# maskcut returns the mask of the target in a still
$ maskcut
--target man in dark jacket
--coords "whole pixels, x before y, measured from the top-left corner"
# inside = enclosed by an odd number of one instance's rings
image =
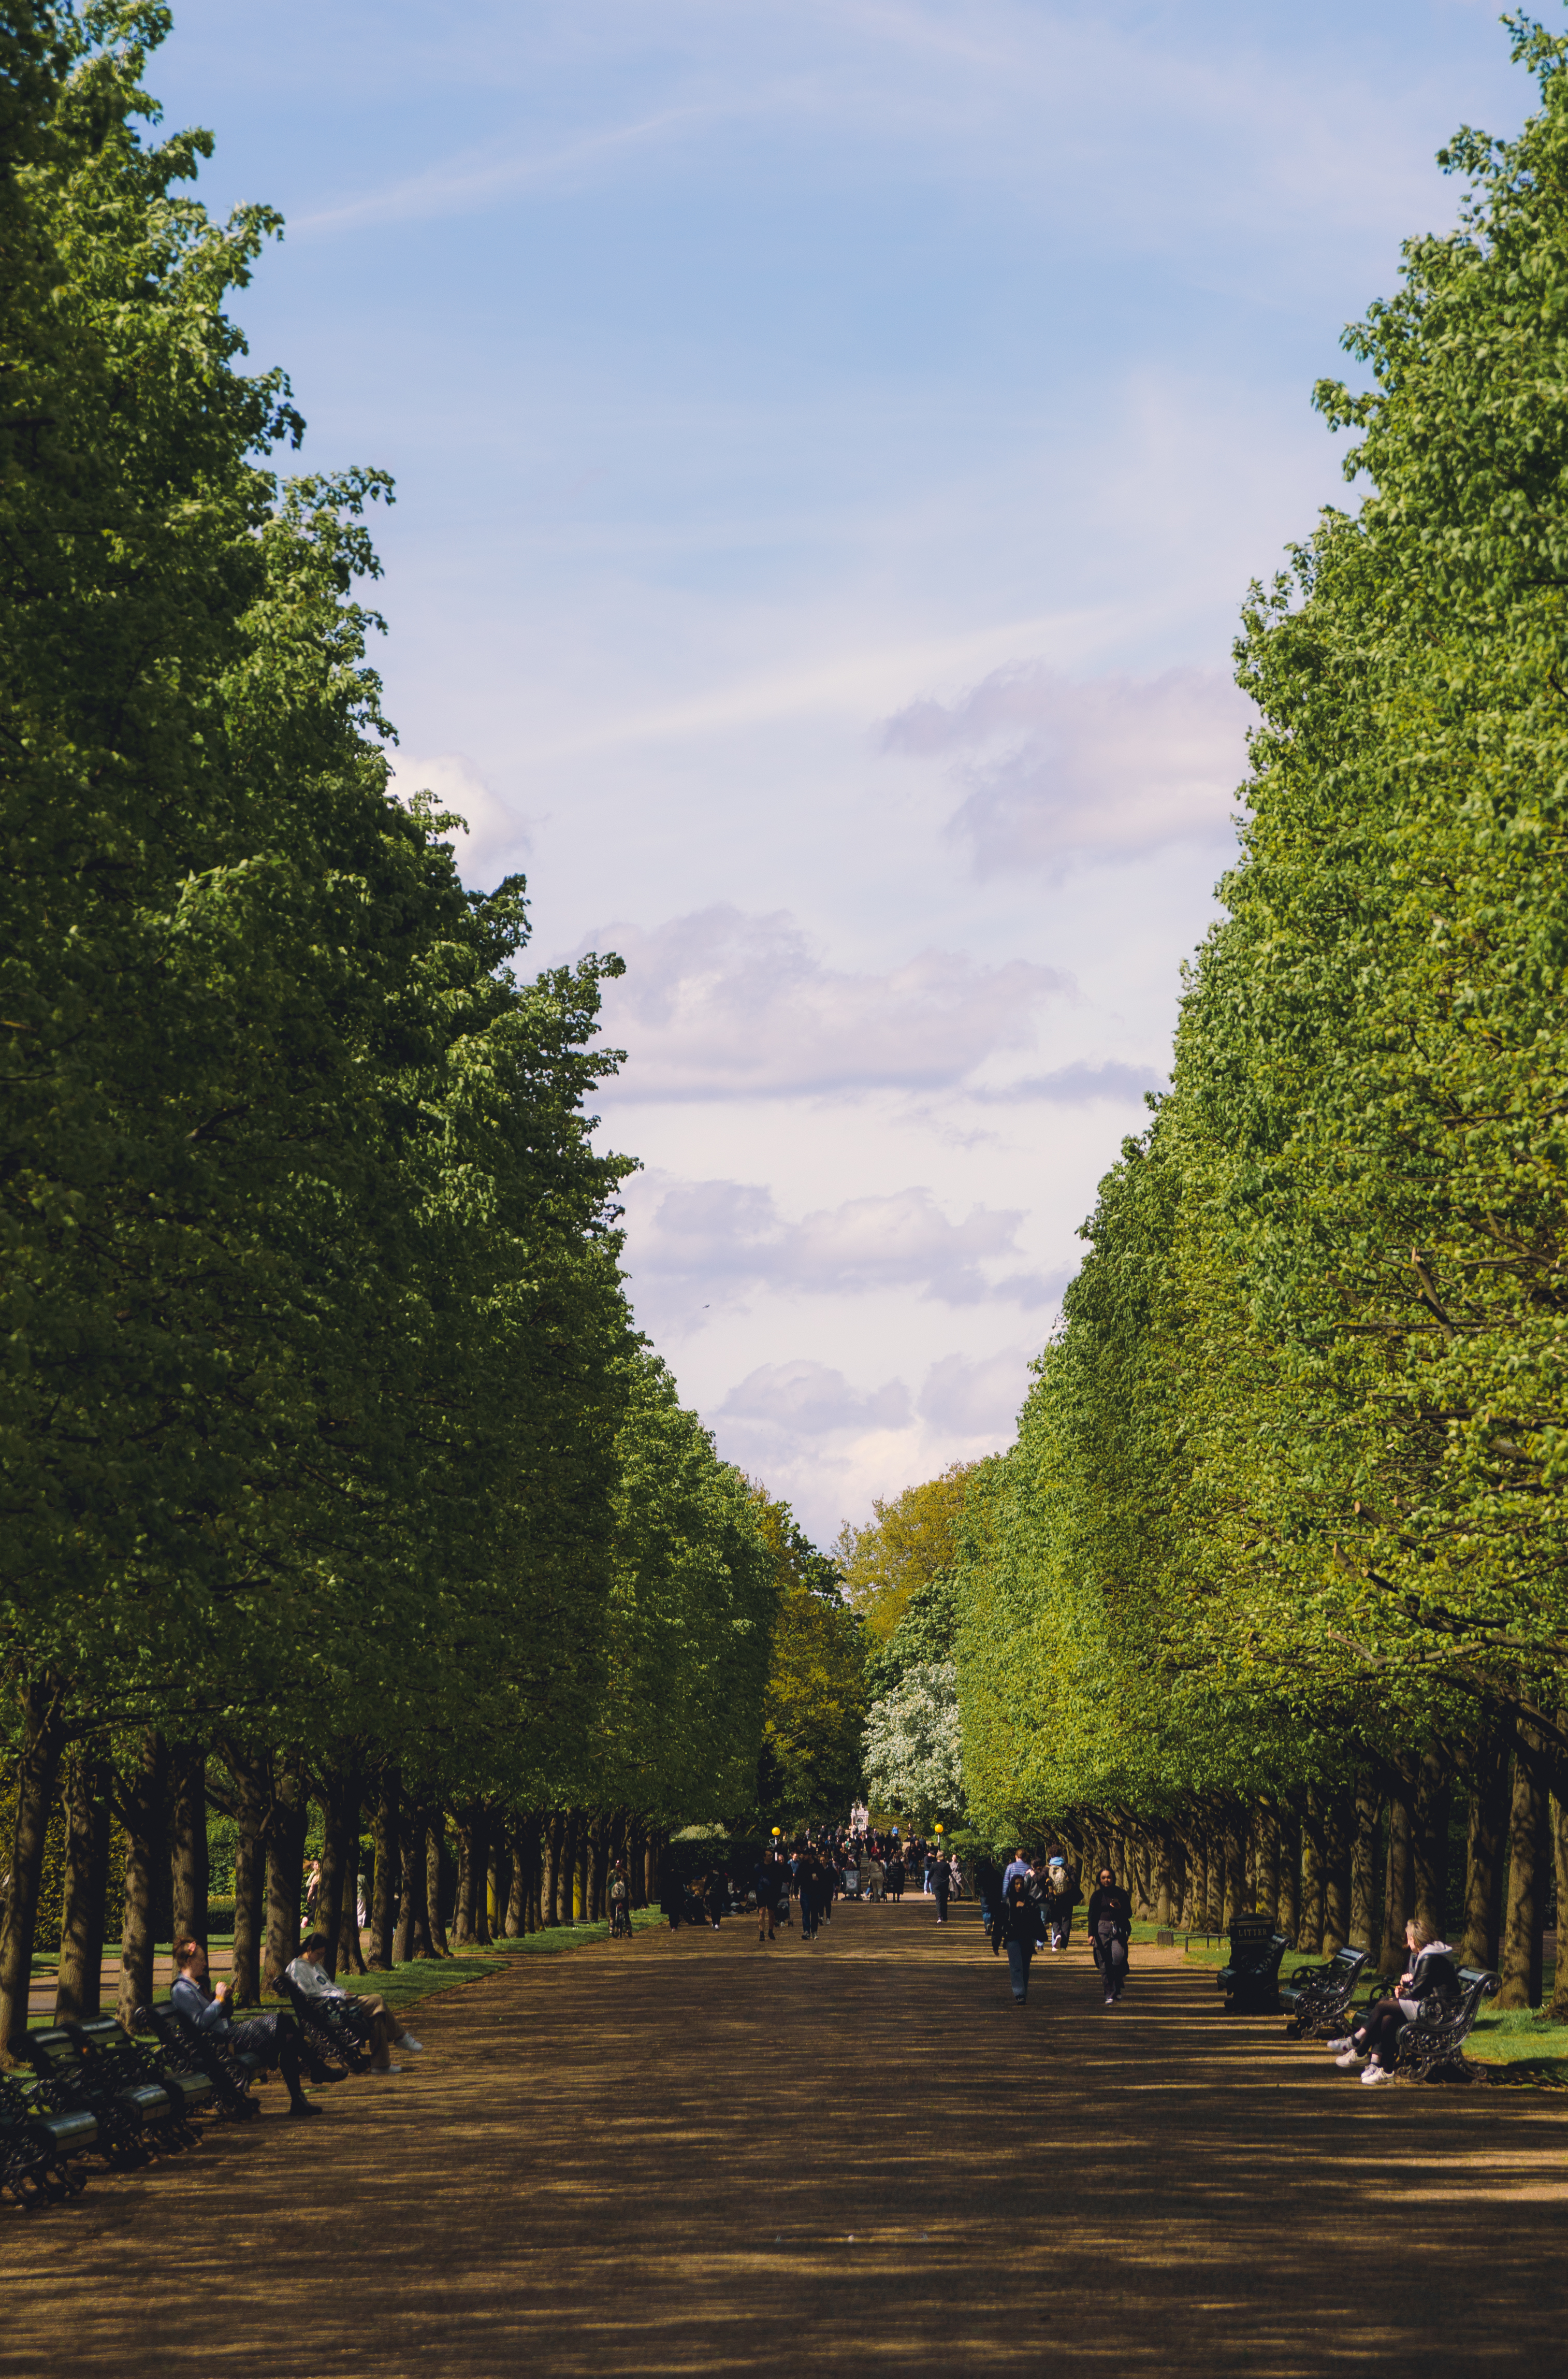
[[[209,1985],[207,1952],[196,1941],[187,1938],[175,1944],[175,1978],[171,1990],[171,2001],[182,2018],[199,2031],[210,2034],[235,2052],[254,2056],[264,2069],[276,2065],[285,2081],[291,2116],[310,2117],[319,2111],[304,2095],[301,2086],[301,2039],[293,2015],[278,2011],[234,2022],[229,2010],[230,1986],[225,1982]]]
[[[1116,1881],[1109,1867],[1102,1869],[1087,1912],[1087,1927],[1093,1954],[1104,1983],[1106,2006],[1112,2005],[1120,1997],[1128,1971],[1127,1945],[1130,1935],[1131,1911],[1128,1893]]]

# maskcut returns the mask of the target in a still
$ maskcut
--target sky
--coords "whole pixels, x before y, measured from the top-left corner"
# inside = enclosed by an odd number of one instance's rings
[[[1007,1443],[1103,1176],[1165,1076],[1184,961],[1204,935],[1234,843],[1248,710],[1230,680],[1239,605],[1329,503],[1353,501],[1310,391],[1343,369],[1342,327],[1396,285],[1401,240],[1453,223],[1460,197],[1433,154],[1461,122],[1512,132],[1532,98],[1491,6],[1470,0],[508,0],[185,3],[149,78],[171,125],[206,124],[219,142],[199,188],[213,210],[264,199],[288,224],[238,307],[256,366],[283,365],[309,425],[301,467],[390,469],[397,503],[379,523],[383,671],[402,792],[428,786],[467,820],[459,862],[476,887],[527,873],[537,965],[617,950],[604,1036],[627,1060],[598,1102],[600,1144],[640,1160],[624,1194],[633,1310],[726,1455],[790,1500],[819,1542],[908,1484]]]

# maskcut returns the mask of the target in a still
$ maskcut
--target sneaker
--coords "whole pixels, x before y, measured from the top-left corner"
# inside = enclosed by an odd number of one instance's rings
[[[396,2045],[401,2052],[409,2053],[422,2053],[422,2044],[410,2034],[405,2033]]]
[[[1360,2071],[1367,2064],[1368,2060],[1365,2055],[1349,2047],[1334,2059],[1339,2070]]]
[[[1116,2003],[1115,1997],[1111,1994],[1106,1994],[1104,2004],[1107,2007],[1113,2007]]]
[[[372,2065],[369,2069],[371,2072],[380,2074],[397,2073],[403,2069],[398,2061],[392,2060],[384,2065]]]
[[[1392,2071],[1379,2064],[1369,2064],[1359,2077],[1363,2085],[1385,2083],[1393,2079]]]
[[[1353,2036],[1346,2035],[1340,2038],[1330,2040],[1326,2045],[1327,2052],[1332,2055],[1338,2056],[1350,2049],[1353,2045]]]

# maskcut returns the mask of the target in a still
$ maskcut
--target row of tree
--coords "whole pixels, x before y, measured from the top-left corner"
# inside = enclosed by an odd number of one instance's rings
[[[967,1794],[987,1827],[1053,1824],[1129,1862],[1149,1908],[1212,1918],[1256,1894],[1307,1940],[1381,1935],[1387,1962],[1412,1912],[1503,1967],[1505,2004],[1539,1998],[1541,1928],[1556,1874],[1568,1891],[1568,413],[1562,403],[1562,314],[1568,285],[1568,43],[1520,20],[1514,52],[1538,76],[1541,103],[1515,141],[1464,133],[1441,159],[1471,189],[1457,230],[1406,245],[1401,289],[1346,337],[1368,385],[1317,392],[1369,492],[1354,513],[1331,511],[1271,591],[1254,590],[1238,650],[1239,681],[1259,707],[1238,862],[1184,993],[1171,1093],[1104,1183],[1061,1328],[1040,1359],[1014,1449],[981,1470],[967,1499],[956,1654]]]
[[[204,1933],[209,1812],[235,1830],[235,1967],[242,1998],[295,1951],[306,1828],[320,1811],[323,1925],[348,1939],[363,1825],[374,1834],[372,1941],[382,1958],[431,1946],[430,1861],[451,1817],[462,1847],[456,1932],[552,1921],[580,1868],[592,1906],[611,1856],[641,1864],[672,1826],[755,1807],[765,1715],[789,1722],[789,1696],[766,1691],[779,1616],[833,1621],[792,1519],[724,1463],[632,1324],[620,1283],[616,1192],[627,1162],[595,1153],[585,1104],[614,1058],[591,1050],[608,957],[523,978],[524,884],[465,891],[440,816],[393,801],[361,584],[377,574],[365,513],[391,489],[374,472],[281,481],[271,461],[303,428],[281,373],[250,374],[227,307],[277,223],[259,208],[215,224],[188,192],[208,137],[153,138],[144,66],[168,22],[155,0],[18,0],[0,36],[0,1037],[6,1081],[0,1128],[0,1740],[13,1788],[0,1936],[0,2054],[24,2023],[51,1813],[65,1793],[62,2011],[93,2009],[120,1851],[126,1859],[123,2010],[145,1996],[161,1925]],[[778,1793],[804,1791],[800,1725],[773,1757]]]

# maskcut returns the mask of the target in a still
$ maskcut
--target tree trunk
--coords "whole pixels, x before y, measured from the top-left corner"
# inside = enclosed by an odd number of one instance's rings
[[[1281,1858],[1278,1929],[1288,1937],[1297,1949],[1301,1949],[1300,1933],[1302,1844],[1299,1817],[1295,1808],[1287,1804],[1280,1809]]]
[[[448,1871],[444,1811],[439,1808],[426,1812],[427,1903],[429,1946],[426,1954],[436,1959],[452,1955],[444,1920],[443,1901]]]
[[[1568,1921],[1568,1805],[1556,1794],[1551,1795],[1550,1816],[1555,1868],[1557,1953],[1554,1974],[1554,1987],[1550,2011],[1555,2022],[1568,2021],[1568,1958],[1563,1955],[1562,1935]],[[1568,1709],[1558,1713],[1557,1722],[1560,1730],[1568,1733]]]
[[[565,1811],[557,1809],[549,1812],[545,1840],[544,1922],[547,1927],[554,1927],[561,1924],[561,1892],[563,1870],[563,1852],[567,1820]]]
[[[66,1745],[63,1683],[54,1676],[45,1676],[30,1682],[22,1697],[23,1722],[15,1829],[8,1849],[9,1883],[0,1931],[0,2058],[18,2054],[28,2021],[28,1999],[44,1860],[46,1833]]]
[[[81,1751],[72,1763],[67,1790],[66,1878],[54,2016],[55,2023],[93,2020],[100,2016],[111,1833],[112,1765],[104,1753]]]
[[[384,1759],[379,1769],[373,1834],[374,1868],[372,1884],[370,1970],[388,1972],[393,1961],[400,1870],[400,1781],[397,1764]]]
[[[166,1815],[167,1752],[162,1735],[149,1729],[143,1736],[137,1768],[126,1784],[123,1810],[127,1832],[121,1967],[115,2011],[116,2020],[128,2031],[133,2029],[136,2012],[152,2000],[154,1946],[157,1937],[158,1870],[168,1873]]]
[[[611,1828],[608,1818],[602,1813],[594,1819],[591,1839],[591,1861],[589,1903],[588,1913],[592,1921],[602,1921],[607,1914],[606,1900],[610,1852]]]
[[[479,1886],[482,1815],[479,1802],[466,1803],[457,1814],[458,1851],[457,1887],[452,1940],[455,1948],[470,1947],[477,1940],[477,1898]]]
[[[425,1810],[404,1807],[402,1830],[402,1865],[403,1885],[394,1950],[396,1962],[435,1959],[439,1954],[432,1940],[428,1912],[428,1817]]]
[[[205,1951],[208,1941],[209,1847],[207,1843],[206,1746],[186,1743],[170,1747],[168,1773],[169,1846],[171,1882],[171,1939],[194,1938]]]
[[[478,1904],[484,1922],[484,1942],[489,1945],[505,1937],[506,1917],[510,1902],[513,1859],[511,1830],[499,1810],[491,1809],[488,1814],[487,1874]]]
[[[1254,1811],[1253,1829],[1255,1876],[1255,1904],[1268,1918],[1272,1928],[1277,1929],[1280,1886],[1280,1839],[1276,1811],[1265,1803]]]
[[[357,1753],[346,1776],[342,1835],[341,1904],[336,1934],[337,1947],[335,1974],[364,1974],[367,1970],[360,1938],[359,1908],[361,1890],[360,1836],[366,1780],[361,1758]]]
[[[252,2007],[259,2001],[265,1926],[265,1836],[271,1800],[270,1762],[225,1742],[223,1755],[236,1785],[236,1837],[235,1865],[235,1905],[231,1993],[236,2007]]]
[[[1547,1880],[1547,1795],[1538,1768],[1540,1746],[1528,1729],[1520,1729],[1527,1748],[1515,1754],[1509,1828],[1509,1866],[1507,1895],[1499,1963],[1502,1986],[1494,2004],[1499,2010],[1538,2006],[1542,1994],[1542,1935]]]
[[[1499,1955],[1504,1859],[1508,1826],[1509,1787],[1506,1742],[1496,1734],[1478,1747],[1468,1762],[1469,1800],[1464,1931],[1460,1946],[1461,1962],[1473,1967],[1496,1968]]]
[[[1412,1779],[1401,1769],[1390,1777],[1388,1842],[1385,1866],[1380,1973],[1392,1980],[1406,1968],[1405,1926],[1413,1913],[1412,1834]]]
[[[1435,1940],[1446,1938],[1446,1906],[1450,1798],[1444,1765],[1435,1752],[1424,1756],[1417,1780],[1412,1819],[1413,1912],[1417,1926]]]
[[[1299,1815],[1301,1830],[1301,1877],[1297,1948],[1309,1956],[1321,1956],[1323,1946],[1326,1860],[1322,1819],[1316,1794],[1311,1793]]]
[[[1356,1828],[1352,1856],[1350,1924],[1352,1943],[1376,1958],[1381,1936],[1378,1919],[1378,1862],[1381,1798],[1374,1779],[1365,1773],[1357,1781],[1355,1808]]]
[[[1353,1861],[1356,1838],[1356,1808],[1353,1796],[1339,1792],[1329,1805],[1325,1819],[1325,1913],[1322,1949],[1325,1956],[1334,1955],[1350,1942],[1352,1936],[1351,1906]]]
[[[513,1816],[509,1827],[511,1857],[510,1886],[504,1917],[504,1936],[509,1938],[523,1938],[529,1928],[530,1840],[536,1822],[528,1816]]]
[[[1156,1836],[1154,1894],[1154,1920],[1158,1927],[1168,1930],[1175,1923],[1174,1837],[1169,1828],[1161,1826]]]
[[[479,1948],[493,1947],[490,1910],[492,1841],[498,1823],[488,1804],[480,1803],[477,1809],[473,1854],[476,1874],[475,1915],[475,1941]]]
[[[283,1971],[299,1953],[305,1843],[308,1828],[308,1807],[303,1779],[292,1755],[278,1761],[266,1841],[267,1925],[263,1980],[267,1991],[282,1994]]]
[[[321,1779],[323,1824],[320,1881],[314,1928],[327,1940],[326,1972],[335,1980],[341,1953],[349,1834],[357,1835],[360,1792],[358,1774],[335,1767]]]

